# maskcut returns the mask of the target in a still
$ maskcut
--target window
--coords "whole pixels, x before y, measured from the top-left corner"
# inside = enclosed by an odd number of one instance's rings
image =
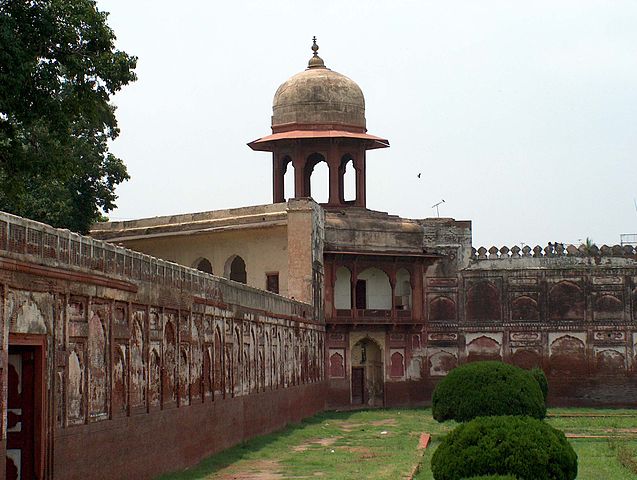
[[[246,265],[243,259],[239,256],[234,256],[230,265],[230,269],[229,276],[230,280],[245,284],[247,283]]]
[[[271,273],[266,273],[266,290],[277,294],[279,293],[279,273],[277,272],[273,272]]]
[[[205,258],[201,258],[196,264],[195,268],[200,271],[207,273],[212,274],[213,272],[212,266],[209,260]]]

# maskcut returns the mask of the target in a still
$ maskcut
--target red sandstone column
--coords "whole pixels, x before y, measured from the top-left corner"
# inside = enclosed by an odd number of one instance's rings
[[[362,207],[366,207],[366,187],[365,183],[366,173],[366,165],[365,150],[361,149],[358,154],[355,160],[356,166],[356,206]]]
[[[414,269],[411,280],[412,286],[412,319],[417,322],[422,322],[423,318],[423,300],[424,296],[423,281],[423,269],[422,262],[418,261],[414,266]]]
[[[329,147],[328,154],[327,163],[329,167],[329,196],[328,205],[338,205],[340,204],[339,173],[340,161],[338,149],[336,144],[332,142]]]
[[[283,159],[279,157],[276,153],[273,153],[273,203],[280,203],[285,202],[284,181],[283,163]]]
[[[293,160],[295,185],[295,198],[303,198],[307,196],[307,192],[305,192],[305,181],[304,176],[305,164],[305,160],[303,156],[297,154]]]

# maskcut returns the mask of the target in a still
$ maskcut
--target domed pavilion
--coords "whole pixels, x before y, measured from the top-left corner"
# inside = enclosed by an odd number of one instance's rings
[[[290,164],[294,167],[294,198],[311,197],[311,176],[316,165],[321,162],[326,162],[329,168],[329,199],[325,207],[340,207],[350,205],[366,207],[365,184],[366,150],[389,147],[388,140],[366,133],[365,102],[362,90],[353,80],[326,67],[324,61],[318,54],[319,47],[314,36],[312,48],[314,54],[309,61],[307,69],[291,77],[278,87],[273,100],[272,134],[249,143],[252,150],[273,152],[273,202],[278,203],[286,201],[284,189],[284,176]],[[356,195],[354,200],[345,201],[344,176],[349,165],[355,169]]]

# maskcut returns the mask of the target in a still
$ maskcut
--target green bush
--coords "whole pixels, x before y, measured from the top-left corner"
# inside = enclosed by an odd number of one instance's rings
[[[543,394],[544,401],[546,401],[548,394],[548,381],[546,376],[544,372],[541,368],[536,367],[532,369],[531,368],[530,373],[538,383]]]
[[[467,421],[479,416],[512,415],[526,415],[540,419],[545,417],[546,409],[542,392],[538,383],[528,372],[515,366],[496,361],[485,361],[466,364],[452,370],[435,388],[432,398],[432,409],[433,417],[440,422],[451,419],[462,422]]]
[[[577,456],[563,433],[543,421],[528,417],[516,416],[496,416],[492,417],[480,417],[459,426],[444,438],[442,442],[432,456],[431,467],[435,480],[457,480],[469,478],[473,475],[513,475],[520,480],[574,480],[577,475]]]

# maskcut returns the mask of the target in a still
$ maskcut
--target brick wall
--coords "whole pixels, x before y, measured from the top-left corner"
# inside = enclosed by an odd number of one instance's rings
[[[7,422],[6,393],[9,345],[17,341],[35,341],[43,347],[43,396],[38,408],[43,418],[35,440],[44,453],[42,478],[147,478],[165,471],[185,468],[203,457],[258,434],[265,433],[324,409],[323,364],[324,326],[315,318],[312,305],[292,300],[31,221],[0,213],[0,280],[3,310],[0,319],[0,358],[3,426]],[[6,457],[4,444],[0,458]]]

